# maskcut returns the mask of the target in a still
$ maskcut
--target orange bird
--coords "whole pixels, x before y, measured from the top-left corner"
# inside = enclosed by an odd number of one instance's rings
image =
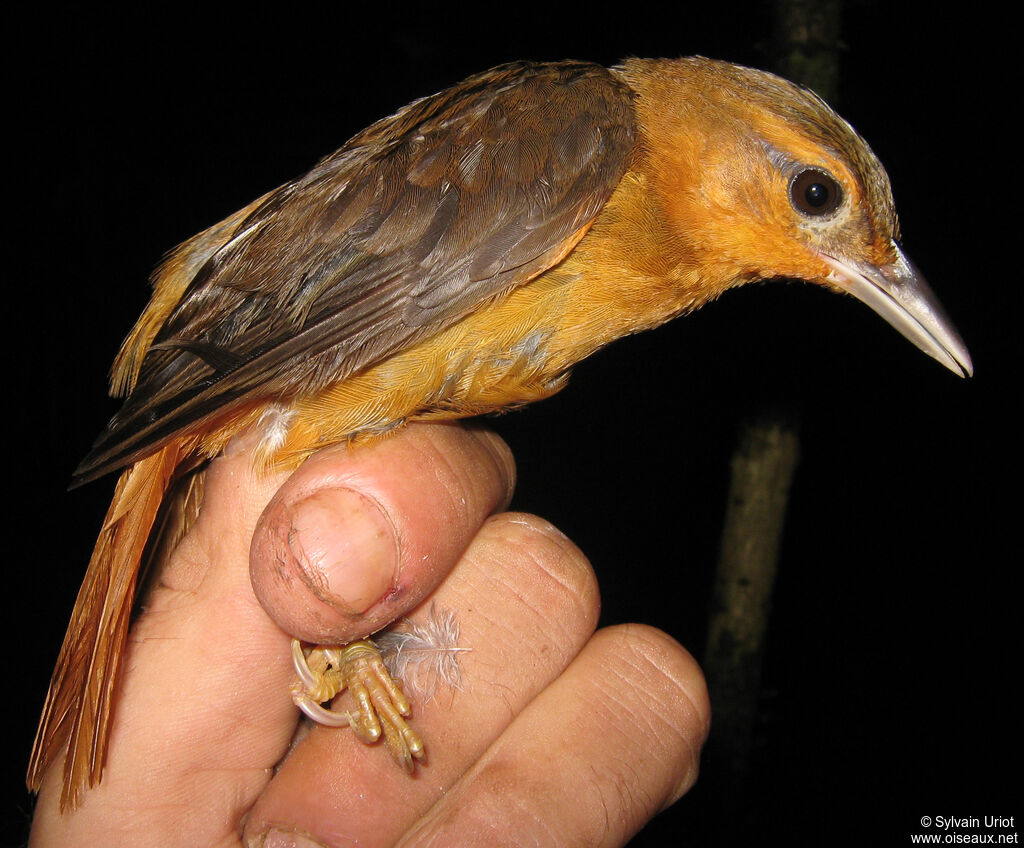
[[[815,94],[767,73],[697,57],[677,60],[631,60],[611,69],[578,62],[510,64],[479,74],[373,124],[301,177],[267,194],[176,248],[154,275],[152,298],[113,364],[111,392],[126,399],[75,473],[76,485],[118,469],[121,475],[80,591],[44,708],[27,778],[33,790],[66,745],[62,807],[73,806],[100,779],[139,568],[163,502],[172,495],[198,506],[196,475],[241,429],[261,428],[258,462],[265,468],[291,468],[325,445],[382,436],[411,420],[450,418],[493,412],[551,396],[565,385],[572,366],[616,338],[660,325],[742,284],[775,276],[804,280],[859,298],[928,354],[961,376],[973,373],[969,354],[922,277],[898,247],[898,226],[887,175],[867,144]],[[422,743],[403,718],[410,710],[399,686],[388,678],[371,641],[343,648],[293,646],[299,678],[294,699],[306,712],[327,723],[349,724],[368,742],[383,735],[406,765],[422,753]],[[319,706],[349,685],[362,711],[352,716]]]

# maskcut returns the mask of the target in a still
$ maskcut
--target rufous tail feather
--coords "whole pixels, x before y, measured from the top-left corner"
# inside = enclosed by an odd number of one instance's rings
[[[50,685],[30,761],[27,782],[31,790],[38,792],[45,772],[67,743],[60,809],[75,809],[86,787],[96,785],[101,777],[106,756],[117,681],[126,643],[141,559],[161,504],[180,459],[181,447],[174,441],[156,453],[141,460],[122,473],[88,567]]]

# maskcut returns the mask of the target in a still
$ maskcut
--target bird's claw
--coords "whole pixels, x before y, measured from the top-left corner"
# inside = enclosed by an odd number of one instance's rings
[[[293,663],[299,679],[292,687],[293,702],[313,721],[331,727],[350,726],[359,739],[368,744],[378,741],[382,734],[391,753],[405,770],[412,771],[415,759],[423,759],[424,747],[421,739],[404,719],[411,714],[411,707],[399,683],[391,677],[376,646],[368,640],[354,642],[342,647],[315,647],[304,650],[299,640],[292,640]],[[347,688],[356,702],[356,710],[350,711],[329,709],[322,706]]]

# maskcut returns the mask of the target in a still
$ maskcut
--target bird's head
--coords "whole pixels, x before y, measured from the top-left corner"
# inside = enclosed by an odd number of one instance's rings
[[[756,280],[777,277],[805,280],[851,294],[869,306],[912,342],[958,375],[971,375],[973,366],[966,348],[929,286],[898,245],[899,227],[887,174],[865,141],[814,93],[768,73],[695,56],[679,60],[631,60],[620,69],[637,95],[636,106],[646,170],[670,231],[685,245],[682,261],[706,276],[705,285],[718,290]]]

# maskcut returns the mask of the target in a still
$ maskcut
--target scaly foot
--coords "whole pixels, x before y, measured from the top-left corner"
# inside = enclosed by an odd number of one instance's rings
[[[357,641],[342,647],[316,647],[304,649],[300,641],[292,639],[293,662],[299,679],[292,687],[293,701],[305,714],[318,723],[333,727],[350,726],[360,740],[368,744],[374,743],[383,735],[390,751],[406,771],[412,772],[415,760],[424,757],[424,744],[403,718],[411,714],[411,707],[398,682],[392,679],[376,646],[369,640]],[[322,704],[331,700],[346,688],[350,690],[358,708],[351,712],[325,708]]]

